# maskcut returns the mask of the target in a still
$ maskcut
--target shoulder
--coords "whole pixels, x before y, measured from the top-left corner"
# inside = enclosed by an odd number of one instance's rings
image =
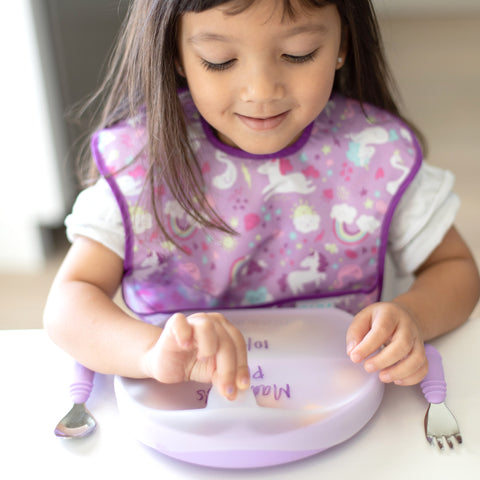
[[[374,168],[382,175],[387,174],[397,176],[396,167],[401,168],[405,173],[408,169],[413,176],[420,166],[423,157],[421,148],[417,139],[414,134],[404,122],[389,112],[379,108],[335,93],[331,98],[320,115],[315,120],[311,136],[311,145],[323,149],[326,140],[331,143],[327,146],[329,151],[336,152],[337,157],[349,162],[357,167],[361,167],[367,170]],[[407,180],[411,180],[410,175]]]
[[[388,143],[397,143],[413,147],[417,154],[420,153],[420,148],[414,134],[405,122],[392,113],[373,105],[350,98],[334,92],[322,113],[315,122],[317,128],[332,130],[339,135],[344,135],[354,142],[361,143],[373,143],[377,144]]]
[[[124,238],[125,236],[122,217],[118,204],[106,180],[101,178],[92,186],[82,191],[78,196],[74,205],[71,213],[66,217],[65,222],[67,238],[73,243],[80,236],[89,238],[96,241],[107,247],[123,259],[124,253]]]
[[[460,205],[460,200],[453,190],[455,178],[451,172],[423,163],[421,168],[403,196],[394,214],[389,234],[390,251],[400,273],[412,273],[423,263],[440,242],[447,231],[453,224]]]
[[[437,211],[446,205],[450,205],[455,212],[458,207],[458,198],[453,192],[455,178],[452,172],[427,164],[423,163],[418,173],[406,190],[396,209],[390,232],[390,239],[397,249],[402,248],[411,241],[414,236],[420,232],[431,219],[435,217]]]

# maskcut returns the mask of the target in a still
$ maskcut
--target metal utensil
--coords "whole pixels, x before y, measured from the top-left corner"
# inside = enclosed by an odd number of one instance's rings
[[[85,367],[77,362],[75,362],[73,376],[74,380],[70,386],[70,395],[74,403],[72,408],[60,421],[55,428],[54,432],[57,437],[66,438],[80,438],[90,435],[96,428],[96,421],[87,409],[85,403],[89,397],[93,387],[94,372]]]
[[[439,448],[443,449],[446,443],[450,448],[454,448],[453,438],[460,444],[463,442],[458,425],[454,416],[445,404],[446,392],[446,385],[441,357],[438,351],[431,345],[425,343],[425,350],[427,358],[429,362],[429,370],[427,375],[421,383],[421,388],[426,399],[430,404],[427,410],[424,421],[426,438],[431,444],[436,443]]]

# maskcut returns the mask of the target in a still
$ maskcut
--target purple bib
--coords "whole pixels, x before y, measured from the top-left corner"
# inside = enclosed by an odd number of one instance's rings
[[[339,95],[333,96],[322,113],[303,133],[296,143],[273,155],[252,155],[221,143],[198,113],[188,91],[179,92],[184,108],[190,138],[202,170],[208,199],[220,214],[240,235],[234,236],[207,230],[198,224],[178,205],[165,185],[157,185],[155,191],[169,232],[182,247],[183,252],[165,239],[156,223],[149,200],[151,192],[144,185],[147,160],[142,150],[146,143],[145,118],[140,116],[96,133],[92,141],[93,153],[99,169],[109,182],[123,215],[126,241],[123,287],[124,299],[133,312],[151,323],[161,322],[168,313],[230,308],[311,306],[337,307],[354,314],[380,297],[389,227],[395,207],[421,165],[421,150],[413,134],[399,119],[384,111],[366,104],[363,112],[359,103]]]

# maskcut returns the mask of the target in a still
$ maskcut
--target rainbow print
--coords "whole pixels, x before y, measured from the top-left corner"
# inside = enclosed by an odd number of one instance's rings
[[[356,227],[334,219],[333,222],[333,228],[336,238],[342,243],[351,245],[359,243],[369,235],[369,233],[365,231],[360,230]]]
[[[247,265],[249,260],[249,256],[247,255],[248,256],[243,256],[236,259],[232,264],[230,268],[229,276],[231,284],[231,285],[235,286],[237,284],[237,280],[241,274],[242,269]]]
[[[187,239],[194,235],[197,228],[193,222],[192,224],[187,221],[183,221],[178,218],[174,216],[170,215],[170,220],[169,224],[171,232],[176,236],[183,239]]]

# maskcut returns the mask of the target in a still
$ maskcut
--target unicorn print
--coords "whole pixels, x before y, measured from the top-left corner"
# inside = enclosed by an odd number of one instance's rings
[[[352,140],[349,144],[349,149],[347,153],[347,158],[357,166],[362,167],[368,166],[376,150],[372,145],[379,145],[387,143],[389,140],[389,133],[386,129],[379,127],[372,127],[363,130],[359,133],[347,135],[346,138],[350,138]]]
[[[290,289],[295,295],[304,292],[306,285],[310,283],[314,283],[316,288],[320,288],[320,283],[326,279],[326,275],[325,270],[327,266],[327,263],[325,259],[318,251],[314,251],[305,257],[300,263],[300,265],[304,270],[297,270],[290,272],[287,276],[287,283]]]
[[[264,163],[258,168],[258,172],[268,176],[268,185],[262,191],[265,200],[276,194],[291,193],[308,194],[313,192],[316,188],[311,180],[307,179],[303,173],[298,172],[290,173],[293,168],[288,159],[275,159]]]
[[[403,160],[400,155],[398,149],[391,158],[390,163],[394,168],[401,171],[401,176],[397,179],[393,181],[388,182],[386,186],[387,192],[393,195],[397,192],[399,187],[409,173],[410,169],[404,164]]]
[[[234,163],[230,160],[226,154],[220,151],[216,151],[215,157],[217,161],[223,163],[226,167],[224,172],[214,177],[212,182],[215,187],[222,190],[226,190],[232,187],[235,183],[237,179],[237,169]]]

